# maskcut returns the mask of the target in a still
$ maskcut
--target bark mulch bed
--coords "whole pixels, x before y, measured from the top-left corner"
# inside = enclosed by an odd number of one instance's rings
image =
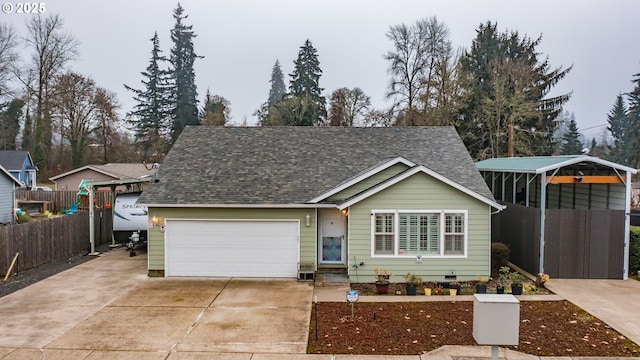
[[[412,355],[426,353],[445,345],[477,345],[472,336],[473,324],[473,301],[450,301],[444,302],[375,303],[355,303],[355,318],[351,318],[351,306],[347,303],[317,303],[318,328],[316,341],[316,322],[315,311],[312,312],[307,353],[386,355]],[[598,356],[625,357],[640,356],[640,346],[623,336],[603,322],[567,301],[520,301],[519,345],[507,347],[520,352],[540,356]]]

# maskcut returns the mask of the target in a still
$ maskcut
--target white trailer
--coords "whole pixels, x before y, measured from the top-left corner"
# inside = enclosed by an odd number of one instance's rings
[[[113,226],[114,238],[120,242],[126,242],[130,240],[133,232],[139,232],[140,241],[146,240],[146,235],[149,221],[147,207],[135,203],[141,193],[137,192],[133,193],[124,193],[116,195],[113,211]]]

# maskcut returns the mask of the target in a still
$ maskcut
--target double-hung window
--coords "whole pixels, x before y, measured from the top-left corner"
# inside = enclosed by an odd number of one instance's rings
[[[416,210],[409,211],[386,210],[372,213],[372,224],[373,236],[372,243],[374,256],[414,256],[419,255],[428,257],[447,256],[464,256],[466,249],[466,211],[444,211],[440,210],[428,211],[420,211]]]
[[[395,214],[391,213],[380,213],[375,215],[375,232],[374,230],[375,253],[378,254],[390,255],[394,254],[394,243],[395,233],[394,220]]]

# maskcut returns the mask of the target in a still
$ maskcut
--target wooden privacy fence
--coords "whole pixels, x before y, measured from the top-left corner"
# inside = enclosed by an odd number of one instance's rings
[[[20,253],[18,260],[12,271],[13,273],[22,271],[48,263],[67,259],[76,254],[90,251],[89,222],[89,212],[79,212],[73,215],[47,219],[21,224],[5,226],[0,226],[0,274],[5,274],[9,267],[12,260],[16,253]],[[111,209],[98,209],[94,212],[95,228],[95,244],[99,245],[111,242],[112,226],[112,216]]]
[[[615,210],[547,209],[545,215],[545,240],[544,271],[552,277],[561,278],[622,279],[623,275],[624,245],[624,226],[625,216],[624,211]],[[510,249],[512,262],[533,274],[539,273],[540,209],[513,204],[509,204],[506,209],[492,218],[492,241],[506,243]]]
[[[78,201],[77,191],[33,191],[20,189],[15,191],[15,196],[16,200],[44,201],[48,201],[52,203],[54,213],[57,213],[67,208]],[[113,204],[112,193],[109,191],[95,191],[95,205],[100,208],[104,207],[105,204],[109,203]],[[88,205],[88,196],[85,196],[86,202]]]

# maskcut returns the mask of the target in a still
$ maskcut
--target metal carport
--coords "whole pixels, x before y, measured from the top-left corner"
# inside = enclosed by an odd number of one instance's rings
[[[555,277],[562,277],[563,270],[545,265],[545,260],[552,258],[545,246],[548,241],[553,240],[557,246],[565,246],[568,242],[564,239],[547,239],[552,233],[548,227],[553,223],[561,228],[555,234],[562,232],[562,228],[572,229],[569,222],[574,218],[578,222],[588,222],[602,220],[604,215],[612,214],[624,219],[624,224],[614,220],[611,233],[593,235],[603,241],[614,241],[619,236],[624,236],[621,240],[622,252],[620,262],[622,268],[605,270],[609,273],[621,272],[620,276],[626,280],[628,273],[629,226],[631,195],[631,175],[637,173],[637,169],[631,168],[594,157],[579,155],[563,156],[520,157],[488,159],[475,163],[496,199],[507,205],[507,209],[496,217],[509,216],[509,212],[521,211],[519,217],[509,220],[527,220],[539,222],[530,235],[537,244],[528,244],[527,250],[537,252],[537,259],[532,261],[531,254],[515,254],[523,257],[524,268],[531,272],[546,272]],[[574,269],[566,270],[566,274],[578,273],[572,277],[589,277],[589,270],[586,265],[576,265]],[[609,249],[608,242],[591,248],[587,243],[585,250],[573,257],[589,258],[589,252],[595,252],[599,249]],[[507,231],[503,230],[510,224],[494,227],[493,238],[504,242]],[[562,223],[557,222],[560,213],[569,221]],[[614,231],[619,226],[625,235],[619,235]],[[507,242],[525,241],[528,239],[507,239]],[[557,261],[583,260],[566,258]],[[528,237],[521,231],[517,237]],[[553,212],[552,209],[563,209],[563,212]],[[594,277],[603,277],[602,270]],[[585,233],[585,237],[590,237],[588,228]],[[576,234],[564,234],[567,238]],[[555,217],[547,219],[551,213]],[[560,267],[567,265],[563,262]]]

